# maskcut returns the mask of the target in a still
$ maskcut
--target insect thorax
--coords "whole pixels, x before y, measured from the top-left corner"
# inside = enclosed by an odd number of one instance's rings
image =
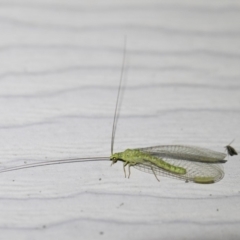
[[[141,159],[141,157],[143,153],[142,154],[139,150],[133,149],[127,149],[123,152],[115,153],[110,156],[110,161],[111,159],[114,163],[118,161],[118,160],[130,163],[132,163],[130,162],[134,163],[140,159]]]

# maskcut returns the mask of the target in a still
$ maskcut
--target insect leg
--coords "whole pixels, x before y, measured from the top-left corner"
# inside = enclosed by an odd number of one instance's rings
[[[131,175],[130,168],[130,163],[128,166],[129,173],[128,178],[130,178],[130,173]]]
[[[123,164],[123,168],[125,176],[126,179],[126,172],[125,168],[128,163],[129,162],[124,162]]]
[[[130,167],[136,165],[136,163],[131,163],[130,165],[130,162],[128,166],[129,172],[128,178],[130,178],[131,170],[130,172]]]
[[[160,181],[157,177],[156,173],[155,173],[153,168],[151,166],[151,169],[153,173],[157,180],[157,181],[161,182]]]

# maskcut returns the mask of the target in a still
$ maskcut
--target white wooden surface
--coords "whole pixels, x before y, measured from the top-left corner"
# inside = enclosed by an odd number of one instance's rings
[[[111,130],[122,57],[124,35],[128,36],[127,73],[127,83],[116,137],[115,152],[127,148],[166,144],[188,144],[206,147],[224,152],[224,146],[235,138],[234,147],[240,148],[240,7],[239,1],[106,1],[58,1],[54,0],[16,1],[0,1],[0,168],[45,160],[110,155]],[[225,178],[217,184],[201,185],[163,178],[159,184],[153,176],[132,169],[131,179],[125,179],[120,162],[110,168],[110,162],[79,163],[30,169],[0,174],[0,239],[69,239],[240,239],[240,163],[239,156],[229,159],[225,166]]]

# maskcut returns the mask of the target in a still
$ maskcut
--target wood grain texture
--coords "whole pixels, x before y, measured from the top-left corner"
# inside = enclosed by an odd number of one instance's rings
[[[153,1],[48,1],[21,1],[0,1],[0,159],[0,168],[45,160],[110,155],[111,129],[122,60],[124,34],[128,39],[125,77],[127,81],[116,135],[115,150],[164,144],[185,144],[201,146],[220,151],[233,139],[236,150],[240,150],[240,133],[239,128],[240,108],[240,5],[238,1]],[[188,184],[172,179],[162,178],[160,183],[152,176],[132,169],[131,179],[125,179],[120,162],[111,167],[109,162],[97,162],[66,164],[4,173],[0,174],[0,239],[59,239],[194,239],[234,239],[240,239],[240,165],[239,156],[234,156],[225,165],[225,178],[217,184],[208,185]]]

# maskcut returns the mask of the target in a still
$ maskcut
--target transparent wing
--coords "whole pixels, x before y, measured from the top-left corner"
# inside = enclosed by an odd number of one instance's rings
[[[181,167],[186,169],[186,174],[176,174],[163,169],[159,167],[148,161],[134,165],[135,168],[144,172],[151,173],[155,173],[156,175],[165,176],[173,178],[185,180],[190,181],[197,183],[214,183],[219,181],[224,177],[224,173],[222,164],[214,163],[209,163],[193,161],[190,161],[182,159],[166,158],[161,159],[175,166]]]
[[[209,149],[197,147],[196,146],[178,145],[160,145],[162,146],[158,146],[143,148],[139,148],[137,149],[141,151],[161,158],[167,157],[165,158],[179,159],[193,161],[206,162],[210,162],[214,163],[219,162],[226,162],[226,160],[224,160],[227,155],[224,153],[213,151]]]

